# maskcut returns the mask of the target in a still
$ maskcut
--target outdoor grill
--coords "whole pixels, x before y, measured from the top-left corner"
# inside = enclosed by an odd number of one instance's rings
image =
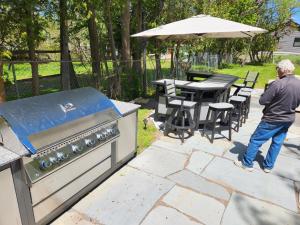
[[[0,106],[0,120],[2,145],[20,155],[25,155],[19,162],[12,165],[12,171],[22,224],[45,224],[52,220],[72,204],[102,181],[116,169],[118,164],[123,162],[119,155],[129,156],[116,151],[122,143],[118,143],[120,133],[118,121],[123,117],[113,102],[101,93],[91,88],[82,88],[69,91],[60,92],[41,96],[8,102]]]

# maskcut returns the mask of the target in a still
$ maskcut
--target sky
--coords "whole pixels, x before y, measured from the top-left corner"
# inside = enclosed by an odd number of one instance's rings
[[[294,13],[293,20],[299,24],[300,24],[300,10],[299,8],[295,14]]]

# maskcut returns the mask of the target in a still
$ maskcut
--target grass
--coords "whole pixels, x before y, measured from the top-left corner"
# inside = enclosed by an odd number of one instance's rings
[[[158,132],[156,128],[153,123],[149,121],[147,125],[147,127],[145,130],[143,120],[149,116],[152,110],[144,109],[140,109],[138,112],[138,131],[137,144],[138,142],[137,152],[138,154],[151,145],[151,144],[156,138],[158,134]]]
[[[260,73],[258,80],[255,87],[258,88],[264,88],[265,84],[269,82],[267,80],[276,79],[277,75],[274,64],[264,64],[263,66],[251,65],[246,65],[242,67],[239,65],[230,65],[230,68],[222,69],[217,70],[216,72],[220,72],[221,73],[234,75],[243,78],[246,76],[247,71],[255,71]],[[300,74],[300,66],[299,64],[295,64],[296,67],[295,74]]]
[[[272,64],[266,64],[262,66],[250,65],[246,65],[242,67],[239,65],[230,65],[230,68],[216,70],[216,72],[220,72],[221,73],[234,75],[239,77],[244,78],[246,75],[247,71],[252,71],[259,72],[259,77],[255,87],[258,88],[264,88],[264,85],[271,79],[276,79],[276,73],[275,66]]]

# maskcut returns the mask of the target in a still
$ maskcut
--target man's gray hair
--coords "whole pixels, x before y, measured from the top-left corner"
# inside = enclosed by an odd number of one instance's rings
[[[281,61],[277,64],[277,67],[283,72],[287,73],[288,72],[292,72],[290,73],[294,72],[295,68],[294,64],[288,59],[285,59]]]

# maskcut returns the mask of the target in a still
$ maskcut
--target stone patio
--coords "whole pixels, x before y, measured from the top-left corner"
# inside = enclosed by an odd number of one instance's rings
[[[267,151],[269,142],[263,145],[256,159],[254,172],[248,172],[232,164],[234,160],[241,157],[246,148],[250,136],[259,122],[262,108],[258,103],[258,98],[254,93],[250,115],[246,124],[241,128],[239,133],[233,132],[233,140],[230,142],[224,138],[218,139],[212,144],[197,132],[182,145],[179,140],[168,137],[162,137],[84,198],[56,220],[53,225],[79,224],[132,225],[195,225],[200,224],[253,225],[257,224],[300,225],[300,195],[300,116],[298,113],[296,123],[291,127],[287,138],[283,146],[275,167],[271,174],[264,173],[261,167],[263,158]]]

